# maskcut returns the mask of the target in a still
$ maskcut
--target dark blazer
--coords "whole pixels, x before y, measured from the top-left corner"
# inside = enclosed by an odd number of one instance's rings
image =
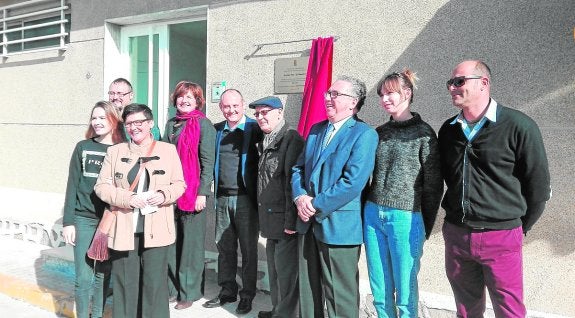
[[[262,133],[256,121],[248,117],[246,117],[245,125],[243,131],[244,135],[241,153],[241,174],[244,185],[254,205],[256,204],[257,164],[259,158],[255,144],[260,141],[262,137]],[[223,131],[227,122],[225,120],[214,125],[216,132],[215,158],[214,173],[214,197],[217,197],[219,169],[219,150]]]
[[[292,169],[296,162],[298,157],[303,149],[304,141],[297,131],[293,130],[286,123],[278,132],[271,144],[264,150],[261,142],[257,145],[260,155],[258,167],[258,186],[257,196],[260,230],[263,237],[273,239],[281,239],[285,237],[284,229],[292,230],[296,230],[297,211],[292,199],[291,182]]]
[[[363,236],[361,212],[362,208],[361,195],[374,168],[375,154],[378,142],[378,136],[374,129],[352,116],[343,125],[332,138],[326,149],[322,153],[321,146],[328,122],[324,121],[314,125],[311,129],[304,150],[293,169],[292,181],[293,199],[305,194],[314,197],[313,204],[317,214],[307,223],[298,218],[297,230],[300,234],[304,234],[312,227],[315,237],[324,243],[338,245],[358,245],[363,243]]]

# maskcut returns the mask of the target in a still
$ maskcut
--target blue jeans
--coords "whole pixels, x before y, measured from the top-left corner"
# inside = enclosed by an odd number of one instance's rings
[[[420,267],[420,262],[423,252],[423,246],[425,239],[425,231],[421,213],[396,209],[378,205],[369,201],[365,204],[364,217],[364,237],[369,277],[376,311],[379,317],[409,317],[417,317],[418,311],[418,286],[417,277]]]
[[[90,294],[93,293],[91,317],[102,317],[105,300],[105,296],[109,283],[109,276],[110,266],[109,262],[95,262],[88,258],[86,254],[89,247],[94,236],[99,220],[80,216],[75,216],[75,221],[76,239],[74,248],[75,270],[75,291],[76,317],[81,318],[88,318],[89,314]],[[95,263],[96,269],[93,268]]]

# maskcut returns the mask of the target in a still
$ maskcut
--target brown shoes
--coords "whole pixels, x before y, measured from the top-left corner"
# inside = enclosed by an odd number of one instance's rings
[[[186,309],[192,306],[194,302],[192,301],[179,301],[174,308],[177,310],[181,310]]]

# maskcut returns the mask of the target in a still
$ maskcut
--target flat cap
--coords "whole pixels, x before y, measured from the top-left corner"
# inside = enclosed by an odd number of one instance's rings
[[[272,108],[273,109],[283,108],[283,105],[281,101],[278,97],[272,96],[268,96],[263,98],[262,98],[255,101],[249,104],[249,108],[255,109],[257,105],[258,106],[268,106]]]

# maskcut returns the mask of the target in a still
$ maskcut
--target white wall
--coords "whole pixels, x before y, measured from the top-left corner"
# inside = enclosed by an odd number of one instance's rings
[[[207,83],[224,81],[243,92],[247,102],[273,93],[273,63],[275,58],[304,56],[312,43],[306,42],[267,46],[248,60],[244,58],[255,50],[255,44],[297,40],[333,35],[339,37],[334,49],[334,76],[341,74],[356,76],[366,81],[369,96],[360,116],[374,126],[384,122],[385,117],[379,109],[375,89],[378,80],[385,74],[409,66],[418,73],[420,80],[415,96],[414,110],[436,128],[449,116],[456,113],[445,89],[445,82],[454,66],[462,59],[482,58],[491,66],[493,71],[493,95],[499,102],[526,112],[538,122],[543,133],[550,161],[554,194],[543,217],[526,238],[524,247],[527,308],[575,317],[575,298],[569,290],[575,281],[575,232],[575,218],[572,217],[575,171],[572,167],[575,147],[568,146],[575,137],[573,98],[575,91],[575,44],[573,35],[575,4],[572,0],[556,0],[543,2],[446,0],[423,1],[377,0],[356,1],[328,0],[226,1],[211,1],[208,15]],[[0,145],[3,149],[0,164],[0,192],[6,189],[28,190],[64,196],[68,160],[75,143],[82,138],[88,119],[88,111],[97,100],[104,98],[103,60],[105,19],[173,10],[188,6],[210,4],[210,1],[128,1],[124,2],[77,0],[72,2],[72,34],[69,49],[61,54],[54,52],[19,55],[0,61]],[[443,245],[439,219],[434,233],[426,245],[420,278],[422,290],[450,296],[451,292],[443,272]],[[300,95],[279,95],[286,103],[288,121],[296,126],[301,100]],[[214,123],[222,119],[217,106],[208,99],[207,113]],[[48,206],[38,212],[58,216],[62,211],[57,208]],[[8,197],[29,208],[34,198]],[[209,84],[206,95],[210,96]]]

